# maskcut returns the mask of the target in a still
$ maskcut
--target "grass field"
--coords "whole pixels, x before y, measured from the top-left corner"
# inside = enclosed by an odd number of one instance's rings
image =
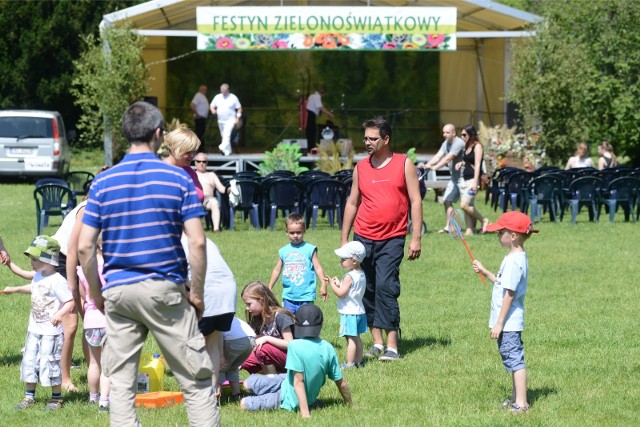
[[[326,408],[312,413],[312,419],[303,423],[299,416],[281,411],[255,414],[242,413],[235,404],[221,406],[222,422],[227,426],[319,425],[324,426],[497,426],[506,425],[549,426],[638,426],[640,402],[640,337],[637,332],[640,271],[638,260],[639,224],[609,223],[606,217],[599,223],[589,223],[583,210],[575,226],[568,222],[553,224],[546,217],[538,226],[541,231],[526,243],[530,268],[529,290],[526,301],[526,328],[524,334],[531,412],[514,418],[498,409],[499,403],[510,394],[510,377],[503,369],[494,340],[490,340],[488,326],[490,285],[482,285],[472,269],[463,244],[449,237],[432,232],[442,226],[443,210],[428,193],[424,203],[425,217],[431,232],[424,236],[422,256],[418,261],[403,262],[401,270],[402,359],[393,365],[374,361],[363,369],[345,371],[356,405],[351,409],[344,406],[334,385],[326,384],[320,396]],[[77,339],[72,376],[82,392],[65,395],[66,406],[56,414],[41,411],[51,391],[38,388],[38,408],[18,413],[13,408],[23,397],[23,385],[19,379],[19,368],[29,309],[29,298],[23,294],[0,297],[0,425],[10,426],[108,426],[108,416],[87,403],[86,368]],[[287,242],[281,222],[276,232],[251,230],[249,224],[237,221],[240,231],[210,234],[235,274],[239,288],[256,278],[267,281],[275,262],[278,248]],[[36,233],[33,184],[0,184],[3,199],[0,232],[15,261],[25,269],[30,265],[22,253]],[[332,252],[339,243],[339,233],[323,220],[317,230],[309,230],[305,238],[318,246],[321,264],[329,275],[341,275],[338,258]],[[505,254],[494,235],[469,237],[468,241],[476,257],[495,272]],[[183,405],[170,408],[138,410],[141,421],[148,426],[188,425]],[[338,318],[335,295],[326,303],[319,302],[326,316],[322,337],[335,345],[342,362],[345,354],[344,342],[338,338]],[[0,287],[24,283],[5,268],[0,268]],[[480,202],[479,209],[493,220],[499,215]],[[53,218],[47,231],[52,234],[61,220]],[[176,382],[169,374],[167,388],[177,390]],[[155,342],[149,340],[144,350],[156,351]],[[372,342],[367,334],[363,338],[366,349]]]

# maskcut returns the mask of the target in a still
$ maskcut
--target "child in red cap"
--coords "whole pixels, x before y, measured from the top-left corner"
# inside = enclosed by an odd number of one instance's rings
[[[524,358],[524,352],[521,334],[524,327],[524,301],[527,289],[528,267],[527,255],[524,249],[524,243],[532,233],[537,233],[527,215],[517,211],[512,211],[503,214],[497,221],[487,227],[486,232],[498,232],[498,236],[501,246],[509,248],[509,252],[504,258],[496,276],[484,267],[480,261],[474,260],[473,265],[475,271],[485,276],[494,283],[492,294],[490,319],[489,324],[492,339],[497,339],[498,347],[506,370],[512,374],[513,389],[511,397],[506,399],[501,406],[515,414],[526,412],[529,408],[527,401],[526,370]]]

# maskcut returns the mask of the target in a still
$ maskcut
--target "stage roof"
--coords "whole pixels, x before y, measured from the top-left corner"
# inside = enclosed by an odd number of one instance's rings
[[[196,37],[196,7],[201,6],[323,6],[349,6],[360,7],[364,6],[457,7],[457,37],[464,38],[518,37],[532,35],[528,26],[543,19],[536,15],[487,0],[313,0],[153,0],[105,15],[101,25],[113,25],[128,19],[137,31],[146,36],[174,36]]]

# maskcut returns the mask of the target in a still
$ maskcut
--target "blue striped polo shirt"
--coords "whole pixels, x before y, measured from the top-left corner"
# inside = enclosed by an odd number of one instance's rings
[[[204,211],[197,195],[193,181],[184,170],[162,162],[152,153],[127,154],[120,163],[97,176],[92,184],[84,216],[83,223],[102,231],[102,249],[105,262],[103,271],[106,282],[104,289],[120,285],[125,285],[156,278],[182,284],[187,282],[187,261],[180,241],[184,222],[192,218],[204,216]]]

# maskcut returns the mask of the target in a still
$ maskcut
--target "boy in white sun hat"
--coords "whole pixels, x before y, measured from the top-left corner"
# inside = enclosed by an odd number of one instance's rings
[[[486,228],[486,232],[498,232],[498,238],[501,246],[509,249],[509,253],[504,258],[497,274],[492,273],[484,267],[480,261],[474,259],[473,266],[475,271],[482,274],[494,283],[491,302],[491,311],[489,324],[491,339],[496,339],[501,357],[506,370],[512,374],[513,394],[500,405],[505,409],[510,409],[513,414],[526,412],[529,408],[527,401],[527,379],[523,345],[521,335],[524,328],[524,301],[527,290],[528,272],[528,260],[524,247],[524,243],[533,233],[537,233],[527,215],[517,211],[511,211],[501,215],[497,221]]]
[[[38,380],[43,387],[52,387],[52,396],[44,411],[59,410],[63,402],[61,395],[62,386],[60,361],[64,337],[63,334],[62,319],[74,309],[74,301],[66,280],[63,276],[56,272],[60,247],[56,239],[40,234],[23,253],[30,258],[33,271],[26,271],[12,262],[8,265],[13,273],[27,280],[31,280],[31,284],[15,287],[6,287],[1,293],[6,294],[18,293],[31,294],[31,310],[26,340],[21,367],[21,380],[26,383],[25,398],[15,407],[19,410],[26,409],[35,404],[35,393]]]
[[[346,272],[341,280],[335,277],[329,279],[333,291],[338,298],[338,311],[340,315],[340,330],[339,335],[345,337],[347,341],[347,349],[346,360],[340,368],[347,368],[363,366],[363,346],[360,334],[367,332],[367,321],[363,301],[366,284],[365,275],[360,266],[366,255],[366,250],[363,244],[352,240],[333,252],[341,259],[341,266]]]

